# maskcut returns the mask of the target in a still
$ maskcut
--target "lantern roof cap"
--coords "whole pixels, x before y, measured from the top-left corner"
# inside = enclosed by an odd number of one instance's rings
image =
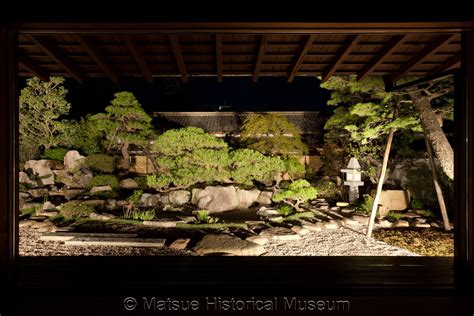
[[[352,157],[349,162],[347,166],[348,169],[360,169],[361,167],[357,159],[353,157]]]

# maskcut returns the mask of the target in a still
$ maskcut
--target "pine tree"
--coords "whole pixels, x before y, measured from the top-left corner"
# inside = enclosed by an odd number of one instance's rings
[[[102,132],[104,137],[106,138],[105,143],[108,152],[115,147],[122,151],[125,163],[125,168],[130,167],[129,144],[137,145],[146,150],[149,140],[154,132],[151,123],[152,119],[143,109],[132,93],[128,92],[120,92],[115,94],[115,98],[111,101],[111,105],[105,108],[106,113],[100,113],[92,116],[91,120],[95,122],[98,130]]]

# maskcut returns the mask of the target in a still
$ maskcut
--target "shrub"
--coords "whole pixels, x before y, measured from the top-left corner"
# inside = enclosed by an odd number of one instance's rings
[[[111,186],[113,190],[117,190],[119,187],[119,181],[117,177],[113,175],[97,175],[92,178],[89,184],[88,189],[90,189],[96,186]]]
[[[155,210],[153,209],[149,210],[141,211],[136,210],[127,214],[124,214],[124,217],[129,219],[145,221],[150,221],[154,219],[155,217]]]
[[[281,207],[276,209],[283,217],[286,217],[292,214],[294,211],[292,207],[288,205],[285,205]]]
[[[88,205],[83,203],[68,202],[63,204],[59,207],[60,211],[60,214],[64,216],[66,218],[74,218],[87,217],[92,213],[94,212],[94,208]]]
[[[88,156],[87,155],[85,162],[88,167],[97,172],[104,173],[112,173],[115,169],[115,157],[110,156],[105,154],[92,154]]]
[[[398,212],[394,212],[390,211],[386,216],[387,220],[391,221],[392,222],[393,222],[402,218],[403,216],[404,215]]]
[[[142,189],[147,189],[148,187],[147,181],[147,177],[145,176],[138,176],[133,178],[133,180],[138,184],[138,188],[144,190]]]
[[[134,191],[127,199],[127,201],[134,204],[135,205],[139,203],[142,195],[143,195],[143,191],[141,190],[134,190]]]
[[[276,114],[249,114],[246,118],[242,127],[241,136],[242,142],[250,148],[266,154],[275,155],[293,155],[300,156],[308,152],[308,149],[301,139],[300,133],[297,127],[287,119],[284,115]]]
[[[424,206],[422,202],[417,198],[412,198],[410,202],[410,207],[411,209],[420,210],[424,208]]]
[[[45,150],[42,156],[43,159],[48,159],[64,161],[64,157],[69,150],[70,149],[64,148],[55,148],[53,149],[49,149]]]
[[[298,211],[303,211],[299,206],[300,204],[312,199],[316,198],[317,194],[317,190],[311,186],[309,182],[303,179],[294,182],[289,185],[287,189],[281,190],[273,195],[272,201],[277,202],[282,202],[286,203]]]
[[[355,206],[355,208],[357,211],[370,214],[372,210],[373,202],[374,204],[374,198],[370,195],[366,194],[362,196],[364,197],[363,202],[362,202]]]
[[[326,179],[321,179],[321,180],[317,182],[316,187],[318,194],[319,195],[326,197],[335,197],[339,192],[339,190],[337,186],[333,181]]]
[[[65,120],[61,122],[63,133],[59,137],[61,145],[79,150],[82,154],[88,155],[101,152],[100,139],[101,132],[96,128],[96,124],[91,120],[91,116],[89,115],[82,118],[78,121],[73,120],[69,121]]]
[[[218,218],[213,217],[209,216],[209,211],[205,210],[200,210],[196,212],[196,217],[193,223],[196,224],[215,224],[220,222],[220,219]]]

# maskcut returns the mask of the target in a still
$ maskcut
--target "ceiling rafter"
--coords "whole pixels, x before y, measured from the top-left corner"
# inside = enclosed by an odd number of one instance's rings
[[[391,39],[389,43],[381,49],[380,53],[374,58],[364,67],[362,71],[358,73],[357,78],[358,81],[362,80],[375,70],[378,65],[382,64],[385,59],[389,56],[398,48],[403,44],[408,37],[407,35],[394,35]]]
[[[143,55],[140,51],[136,44],[135,40],[131,37],[127,35],[123,35],[122,38],[123,41],[127,47],[136,63],[142,72],[142,73],[144,77],[149,83],[153,83],[153,75]]]
[[[24,35],[32,42],[39,47],[51,58],[67,72],[71,76],[78,82],[83,83],[86,77],[74,66],[71,63],[55,46],[51,45],[43,39],[37,36],[31,35]]]
[[[313,34],[308,36],[303,47],[301,48],[297,59],[295,59],[290,69],[291,69],[288,76],[288,82],[292,82],[296,75],[297,75],[298,71],[303,63],[306,56],[309,52],[317,35]]]
[[[175,34],[172,34],[168,35],[172,48],[181,77],[182,81],[186,84],[188,82],[188,78],[185,65],[180,46],[178,36]]]
[[[420,53],[411,58],[407,63],[398,70],[392,74],[389,79],[392,83],[398,80],[409,72],[417,65],[427,58],[431,56],[445,44],[451,41],[456,35],[450,34],[444,34],[439,36],[435,41],[428,45],[423,48]]]
[[[322,76],[322,80],[323,82],[329,79],[336,71],[338,67],[342,64],[344,60],[358,44],[361,39],[361,35],[352,35],[350,36],[349,36],[344,45],[332,62],[326,69],[323,73]]]
[[[431,72],[428,76],[431,76],[441,72],[449,70],[453,68],[459,68],[461,64],[461,56],[457,55],[453,55],[455,56],[450,57],[446,62],[438,66],[435,70]]]
[[[263,60],[266,48],[268,42],[267,37],[266,35],[262,35],[261,38],[258,55],[256,60],[255,67],[253,75],[253,82],[256,83],[260,74],[262,63],[263,65]]]
[[[223,38],[222,34],[216,34],[216,60],[217,76],[218,82],[222,82],[223,80]]]
[[[49,81],[49,74],[42,69],[38,66],[33,63],[30,59],[24,56],[20,56],[19,59],[19,63],[22,67],[26,69],[35,76],[46,82]]]
[[[92,43],[90,39],[84,36],[76,35],[75,37],[83,49],[89,54],[104,72],[110,79],[113,83],[118,84],[119,80],[119,76],[117,74],[109,65],[103,55],[96,46]]]

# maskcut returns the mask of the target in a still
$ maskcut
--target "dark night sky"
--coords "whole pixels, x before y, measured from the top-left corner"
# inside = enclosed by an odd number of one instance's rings
[[[326,112],[332,110],[325,104],[329,96],[329,92],[318,87],[320,82],[317,78],[303,77],[296,78],[292,83],[287,83],[287,78],[269,77],[261,77],[255,85],[249,77],[234,77],[224,78],[223,83],[218,83],[215,77],[191,77],[186,85],[175,79],[168,79],[156,78],[154,83],[150,84],[141,78],[123,78],[120,87],[116,87],[107,79],[89,78],[82,84],[78,84],[68,78],[65,85],[68,90],[68,101],[72,103],[71,115],[75,117],[90,113],[101,112],[110,103],[114,93],[121,91],[130,91],[135,95],[146,111],[216,111],[220,105],[231,106],[226,110],[235,111],[319,111]]]

